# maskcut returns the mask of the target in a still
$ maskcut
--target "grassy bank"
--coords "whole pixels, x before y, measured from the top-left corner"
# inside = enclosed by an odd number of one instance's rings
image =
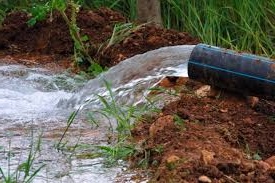
[[[257,54],[274,57],[275,53],[274,47],[275,41],[275,1],[255,0],[256,1],[244,0],[217,1],[215,0],[202,0],[198,1],[194,0],[161,0],[162,10],[162,16],[165,27],[188,32],[195,36],[200,38],[202,42],[210,44],[238,50],[247,51]],[[86,0],[86,6],[94,8],[102,6],[107,6],[120,11],[129,17],[130,20],[134,20],[136,17],[136,0],[127,0],[123,1],[119,0],[110,0],[102,1],[98,0],[90,2],[91,1]]]

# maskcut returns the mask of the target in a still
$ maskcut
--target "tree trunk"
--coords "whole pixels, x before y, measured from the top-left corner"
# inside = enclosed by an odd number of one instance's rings
[[[160,26],[162,26],[161,9],[160,4],[160,0],[137,0],[137,11],[138,21],[142,23],[154,23]]]

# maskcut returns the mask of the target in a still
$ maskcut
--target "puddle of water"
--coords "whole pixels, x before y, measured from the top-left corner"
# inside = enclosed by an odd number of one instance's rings
[[[35,161],[35,168],[45,163],[46,165],[36,177],[33,182],[114,182],[116,175],[125,169],[125,165],[109,168],[104,167],[103,158],[87,159],[80,159],[69,151],[58,152],[55,147],[65,128],[67,120],[72,111],[73,111],[88,100],[92,100],[95,102],[85,105],[85,109],[95,108],[99,107],[98,102],[93,94],[108,95],[103,79],[112,84],[112,90],[115,95],[115,100],[125,104],[137,104],[144,101],[144,96],[148,93],[147,89],[152,86],[161,79],[164,75],[187,76],[187,61],[194,46],[183,46],[168,47],[148,52],[144,54],[135,56],[119,64],[97,78],[89,81],[84,86],[84,80],[63,74],[54,74],[46,70],[37,68],[30,69],[23,66],[13,65],[0,67],[0,148],[0,166],[6,173],[10,167],[13,172],[19,164],[21,162],[27,158],[32,140],[36,140],[42,132],[42,139],[41,150]],[[66,147],[72,147],[76,144],[82,144],[99,145],[106,144],[107,140],[106,133],[106,124],[96,129],[92,129],[90,124],[85,119],[85,115],[80,115],[72,125],[64,140],[67,141]],[[10,165],[8,165],[7,151],[9,148],[13,152],[12,157],[10,157]],[[81,149],[74,152],[77,154],[83,153],[86,149]]]

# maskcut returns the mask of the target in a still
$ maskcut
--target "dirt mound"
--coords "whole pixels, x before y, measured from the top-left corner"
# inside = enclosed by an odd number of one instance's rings
[[[68,27],[63,19],[59,13],[54,13],[51,19],[49,16],[46,20],[37,23],[31,27],[27,25],[27,22],[30,17],[26,13],[22,12],[13,12],[7,16],[3,23],[3,27],[0,31],[0,48],[8,50],[12,53],[21,52],[37,52],[45,54],[73,54],[73,43],[69,31]],[[108,9],[103,8],[95,11],[81,10],[77,18],[77,22],[81,29],[82,34],[89,36],[90,42],[93,44],[97,44],[102,43],[107,40],[110,36],[112,32],[112,27],[115,23],[120,22],[124,22],[125,18],[117,12],[112,11]]]
[[[272,116],[257,112],[248,105],[245,98],[232,93],[223,93],[217,98],[198,96],[195,92],[203,85],[193,81],[187,81],[185,85],[182,85],[182,95],[180,99],[165,106],[160,115],[151,120],[140,122],[133,131],[134,137],[146,152],[146,156],[141,152],[134,158],[134,162],[138,163],[147,160],[154,173],[152,182],[210,182],[253,182],[274,182],[274,178],[275,169],[271,168],[275,165],[273,161],[275,153],[275,135],[274,130],[275,126],[274,119]],[[262,103],[258,108],[265,107]],[[272,160],[265,160],[270,157]]]
[[[158,27],[150,25],[146,25],[133,32],[123,41],[118,44],[116,44],[105,51],[100,56],[103,65],[114,65],[127,58],[134,56],[134,55],[143,53],[147,51],[156,49],[161,47],[168,46],[189,44],[190,45],[199,43],[198,39],[196,39],[188,34],[184,32],[180,32],[173,30],[165,29]]]
[[[126,23],[126,19],[119,13],[106,8],[102,8],[94,11],[88,10],[81,10],[78,15],[77,19],[77,23],[81,30],[82,35],[86,35],[89,37],[90,53],[92,57],[99,60],[102,65],[107,66],[112,66],[124,59],[150,50],[165,46],[184,44],[193,44],[198,43],[198,40],[185,33],[158,28],[154,26],[145,26],[136,31],[132,32],[130,36],[120,43],[112,46],[102,52],[98,52],[99,48],[106,43],[111,36],[113,31],[114,25],[118,23]],[[45,20],[37,23],[31,27],[26,23],[30,17],[29,15],[23,12],[13,12],[7,16],[0,31],[0,50],[5,54],[10,54],[14,55],[19,54],[26,54],[30,55],[37,54],[52,55],[56,58],[72,56],[73,52],[73,45],[68,28],[63,19],[58,13],[54,13],[52,17],[49,17]]]

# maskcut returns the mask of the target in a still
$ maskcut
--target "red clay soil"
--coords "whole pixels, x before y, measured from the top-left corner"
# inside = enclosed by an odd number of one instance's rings
[[[203,86],[202,84],[185,79],[181,84],[182,91],[180,99],[165,106],[159,115],[150,120],[144,120],[137,125],[133,131],[134,137],[143,150],[135,156],[132,161],[136,164],[144,160],[144,151],[146,153],[149,166],[153,173],[151,182],[181,182],[185,183],[208,182],[220,183],[225,182],[231,183],[242,182],[249,182],[266,183],[275,181],[275,115],[275,103],[265,104],[269,101],[260,101],[257,106],[258,110],[269,108],[270,113],[266,114],[256,111],[249,106],[245,98],[236,94],[223,92],[217,97],[198,96],[196,91]]]
[[[81,10],[78,15],[77,19],[77,23],[81,30],[82,35],[86,35],[89,37],[89,41],[87,42],[90,46],[89,52],[91,56],[99,61],[103,66],[111,66],[115,65],[119,62],[134,55],[165,46],[185,44],[194,44],[198,43],[198,40],[183,32],[179,32],[172,30],[167,30],[150,25],[144,26],[137,30],[132,32],[125,40],[106,49],[100,49],[105,51],[99,51],[99,47],[104,47],[110,38],[115,24],[122,23],[126,23],[126,19],[119,13],[106,8],[102,8],[94,11],[88,10]],[[54,13],[53,18],[48,17],[46,20],[39,22],[30,28],[26,23],[30,16],[23,12],[15,12],[9,14],[4,21],[2,28],[0,28],[0,54],[3,59],[7,55],[9,55],[26,58],[26,61],[29,55],[32,58],[38,55],[44,55],[52,57],[51,62],[57,62],[64,59],[68,62],[64,62],[66,68],[70,65],[68,63],[73,53],[73,43],[67,26],[62,18],[58,13]],[[39,62],[39,59],[35,59],[35,63]],[[44,64],[44,60],[39,63]]]

